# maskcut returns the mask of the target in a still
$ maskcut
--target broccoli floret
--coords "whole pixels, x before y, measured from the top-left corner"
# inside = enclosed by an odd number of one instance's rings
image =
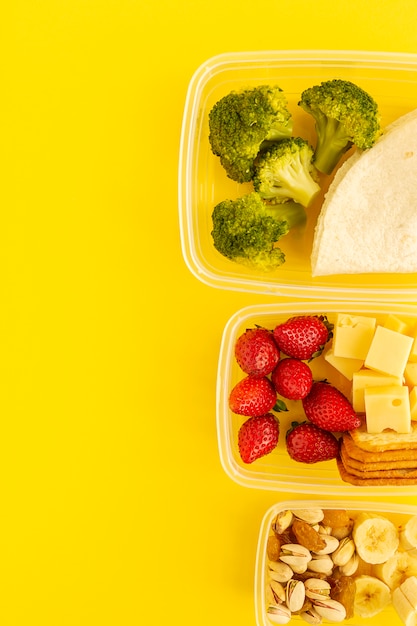
[[[225,96],[214,105],[209,114],[209,141],[213,154],[220,157],[220,161],[229,178],[240,183],[249,182],[253,175],[253,163],[262,146],[269,142],[291,136],[292,130],[292,118],[287,106],[287,100],[281,88],[277,86],[262,85],[251,89],[246,89],[239,91],[234,91]]]
[[[213,229],[211,233],[215,248],[224,256],[233,261],[257,270],[268,272],[274,270],[285,262],[285,255],[276,244],[279,239],[288,233],[292,227],[302,224],[305,220],[305,212],[302,206],[292,202],[281,205],[271,206],[264,202],[257,192],[253,191],[235,200],[225,200],[216,205],[212,213]]]
[[[354,145],[363,150],[368,149],[373,145],[380,134],[380,117],[377,104],[371,96],[357,85],[349,81],[338,79],[323,82],[306,90],[301,95],[299,106],[315,119],[317,139],[314,162],[317,169],[326,174],[330,174],[346,151]]]
[[[259,155],[255,163],[255,171],[253,179],[254,188],[262,198],[275,203],[280,203],[292,200],[304,206],[308,207],[320,191],[317,172],[312,162],[314,151],[307,141],[298,137],[291,137],[280,141],[274,144]]]

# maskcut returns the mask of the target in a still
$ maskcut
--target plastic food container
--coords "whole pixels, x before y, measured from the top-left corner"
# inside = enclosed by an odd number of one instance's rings
[[[298,500],[296,501],[283,501],[270,507],[264,515],[261,523],[258,541],[256,557],[254,589],[254,597],[256,620],[257,626],[272,626],[266,615],[266,602],[265,591],[267,583],[267,541],[270,533],[271,525],[277,514],[286,510],[297,511],[297,509],[309,509],[317,507],[325,509],[346,509],[353,518],[358,514],[363,511],[388,517],[394,524],[398,525],[406,521],[409,517],[417,514],[417,508],[410,505],[388,504],[366,502],[348,501]],[[402,623],[391,603],[385,609],[373,617],[367,618],[356,616],[343,623],[347,623],[353,626],[365,625],[372,626],[379,626],[383,624],[398,624]],[[290,623],[296,623],[305,624],[306,622],[298,615],[293,614]],[[329,623],[324,620],[323,623]]]
[[[211,152],[208,139],[208,114],[214,104],[231,90],[275,82],[285,91],[294,120],[294,134],[299,134],[314,144],[314,121],[298,107],[299,96],[303,90],[324,80],[339,78],[353,81],[368,91],[378,102],[384,126],[417,106],[417,54],[352,51],[334,51],[283,50],[279,51],[259,51],[223,54],[209,59],[197,69],[190,82],[185,104],[179,154],[179,208],[180,230],[183,255],[188,268],[202,282],[213,287],[246,292],[295,297],[411,301],[417,296],[417,274],[393,274],[343,275],[311,278],[310,257],[314,228],[320,207],[320,201],[308,209],[308,220],[304,232],[294,231],[281,240],[279,245],[286,255],[286,262],[273,273],[260,273],[243,267],[222,257],[214,248],[211,236],[211,216],[214,205],[223,200],[237,198],[253,188],[249,185],[240,185],[228,179],[217,158]]]
[[[414,305],[365,302],[329,301],[304,301],[250,306],[240,310],[231,317],[224,328],[220,350],[217,375],[216,406],[218,445],[221,463],[228,476],[237,483],[245,487],[295,493],[356,496],[402,496],[417,495],[417,486],[355,486],[341,480],[334,460],[312,464],[306,464],[294,461],[288,455],[285,444],[285,435],[293,420],[306,420],[301,402],[285,401],[289,411],[277,413],[280,423],[280,437],[278,445],[274,451],[250,464],[246,464],[241,460],[237,445],[238,429],[247,418],[231,412],[228,405],[229,394],[234,385],[245,376],[234,358],[234,347],[237,337],[247,329],[257,325],[272,329],[294,315],[325,314],[333,324],[337,313],[350,313],[373,316],[379,325],[384,322],[388,314],[395,314],[412,322],[417,322],[417,309]],[[315,380],[326,378],[346,394],[350,395],[350,383],[320,356],[310,363]]]

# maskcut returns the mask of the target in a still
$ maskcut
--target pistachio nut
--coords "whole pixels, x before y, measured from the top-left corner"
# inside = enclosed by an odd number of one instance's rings
[[[326,580],[321,579],[317,578],[310,578],[305,581],[305,591],[306,597],[314,601],[330,597],[330,593],[331,587],[330,583]]]
[[[346,611],[344,606],[339,602],[330,598],[327,599],[319,600],[314,603],[314,609],[322,618],[331,622],[339,622],[343,621],[346,617]]]
[[[331,526],[320,524],[319,525],[319,533],[322,534],[326,535],[330,535],[332,534],[332,530]]]
[[[306,622],[310,624],[317,625],[321,624],[322,620],[322,618],[321,617],[313,607],[310,607],[300,613],[300,617]]]
[[[339,567],[339,572],[344,576],[353,576],[356,572],[359,566],[359,558],[356,552],[355,552],[346,564]]]
[[[271,599],[271,604],[285,603],[286,599],[286,592],[284,586],[279,582],[274,580],[270,580],[268,589],[269,591],[269,596]]]
[[[275,562],[270,562],[268,566],[269,579],[281,583],[287,583],[291,579],[293,575],[293,571],[289,565],[280,561]]]
[[[307,567],[312,558],[310,551],[300,544],[284,544],[281,549],[280,561],[290,566],[293,572],[301,574],[307,570]]]
[[[314,552],[314,554],[320,555],[329,554],[333,553],[339,546],[339,540],[330,534],[319,533],[321,538],[325,543],[325,547],[321,549]]]
[[[286,589],[286,603],[292,614],[301,610],[304,604],[305,598],[305,591],[304,582],[297,580],[293,579],[288,582]]]
[[[282,534],[291,525],[293,518],[293,513],[289,510],[284,510],[279,512],[273,520],[271,525],[271,529],[277,534]]]
[[[326,554],[322,555],[315,555],[308,564],[308,569],[311,571],[328,575],[332,573],[334,565],[332,559],[329,555]]]
[[[350,537],[346,537],[340,541],[339,545],[336,550],[332,554],[332,559],[334,564],[338,566],[346,565],[351,558],[355,552],[355,545],[354,541]]]
[[[291,619],[291,612],[289,608],[283,604],[269,604],[266,611],[268,619],[273,623],[280,624],[287,624]]]
[[[300,509],[293,511],[294,516],[313,525],[319,523],[323,520],[324,516],[324,511],[320,508],[313,508],[309,509]]]

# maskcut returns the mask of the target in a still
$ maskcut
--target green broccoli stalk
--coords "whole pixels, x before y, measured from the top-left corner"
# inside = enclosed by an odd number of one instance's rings
[[[231,92],[218,101],[209,112],[209,141],[213,154],[220,157],[220,161],[228,177],[240,183],[252,181],[253,173],[253,163],[261,148],[270,142],[291,136],[292,130],[292,118],[287,106],[287,100],[282,90],[277,86],[260,85],[254,88]]]
[[[266,272],[274,270],[284,263],[285,255],[275,243],[292,228],[305,222],[305,212],[303,207],[293,202],[289,202],[283,205],[271,206],[264,202],[258,193],[253,191],[235,200],[225,200],[216,205],[212,213],[213,229],[211,233],[215,247],[222,255],[235,262],[260,271]]]
[[[314,161],[315,167],[321,172],[328,174],[332,172],[345,152],[354,145],[363,150],[368,149],[373,145],[381,133],[380,124],[380,117],[377,104],[371,96],[361,88],[352,82],[338,79],[323,82],[302,92],[299,106],[314,118],[317,137]]]
[[[307,141],[298,137],[292,137],[279,141],[261,153],[255,163],[255,171],[253,179],[254,188],[263,199],[276,203],[280,203],[292,200],[304,206],[308,207],[320,191],[320,186],[317,180],[317,172],[312,162],[314,151]]]

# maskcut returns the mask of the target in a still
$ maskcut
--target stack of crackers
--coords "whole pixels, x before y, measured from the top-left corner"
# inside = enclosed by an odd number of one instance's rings
[[[400,434],[392,430],[386,430],[379,434],[371,434],[367,432],[365,425],[342,435],[340,445],[340,454],[337,462],[340,475],[343,481],[360,486],[403,485],[410,485],[417,484],[417,422],[413,421],[410,434]]]

